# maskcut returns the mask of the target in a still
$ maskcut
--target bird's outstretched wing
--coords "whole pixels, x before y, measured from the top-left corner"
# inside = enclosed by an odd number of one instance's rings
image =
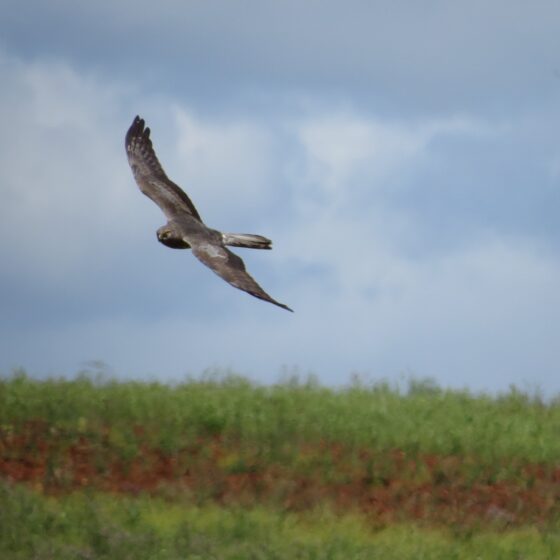
[[[289,311],[293,311],[287,305],[280,303],[269,296],[247,272],[243,260],[238,256],[219,244],[202,241],[194,243],[191,240],[192,250],[193,254],[204,264],[214,271],[220,277],[233,286],[250,294],[255,297],[271,303]]]
[[[185,192],[168,178],[156,156],[150,137],[150,129],[146,127],[144,120],[136,116],[126,135],[125,144],[128,160],[135,178],[142,192],[156,203],[170,220],[179,216],[190,215],[202,223],[202,221],[194,205]]]

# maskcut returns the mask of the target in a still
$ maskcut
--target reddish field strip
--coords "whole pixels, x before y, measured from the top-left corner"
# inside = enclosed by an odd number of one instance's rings
[[[78,488],[92,488],[110,492],[135,494],[145,492],[173,498],[182,495],[195,502],[214,502],[226,505],[248,505],[264,504],[289,510],[304,510],[328,504],[337,511],[361,511],[377,524],[414,520],[427,523],[471,527],[489,524],[502,527],[525,524],[545,524],[560,518],[560,467],[531,464],[495,465],[479,462],[474,457],[423,455],[410,456],[399,450],[380,452],[369,450],[355,451],[336,444],[305,445],[283,450],[286,460],[279,459],[257,447],[246,443],[225,442],[218,436],[199,439],[176,452],[168,453],[147,443],[139,427],[132,448],[125,452],[112,444],[108,434],[91,436],[64,434],[39,422],[25,424],[20,430],[0,433],[0,476],[11,481],[31,484],[47,493],[69,492]]]

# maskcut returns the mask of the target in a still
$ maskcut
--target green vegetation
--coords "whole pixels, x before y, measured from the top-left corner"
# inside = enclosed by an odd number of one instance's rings
[[[517,390],[495,397],[441,389],[429,382],[411,382],[405,392],[387,384],[356,383],[336,390],[319,386],[316,382],[293,379],[274,386],[260,386],[235,376],[208,376],[172,386],[158,383],[126,382],[81,376],[73,380],[53,379],[37,382],[21,372],[0,381],[0,558],[164,558],[415,558],[560,558],[560,400],[529,396]]]
[[[233,560],[352,559],[409,560],[428,559],[455,560],[475,558],[493,560],[520,558],[539,560],[560,558],[560,538],[529,527],[501,533],[482,532],[468,535],[456,535],[449,531],[422,529],[409,525],[397,525],[373,531],[364,519],[354,515],[337,516],[328,511],[315,511],[304,514],[285,513],[263,509],[220,508],[213,506],[197,507],[144,497],[115,499],[108,495],[76,493],[62,498],[46,498],[20,487],[0,485],[0,557],[21,560],[32,558],[64,560],[88,559],[151,560],[208,559]]]
[[[378,450],[400,449],[408,453],[426,453],[472,455],[489,462],[516,458],[533,462],[557,462],[560,458],[560,404],[557,399],[546,405],[537,397],[530,397],[513,388],[508,394],[496,398],[459,391],[442,390],[429,383],[411,382],[409,392],[401,392],[384,383],[369,385],[356,384],[339,390],[324,388],[313,382],[292,381],[271,387],[257,386],[240,377],[218,375],[173,386],[158,383],[126,382],[80,377],[74,381],[53,380],[38,382],[20,373],[0,382],[0,426],[14,426],[33,419],[39,419],[58,429],[91,433],[109,425],[125,447],[134,426],[142,426],[153,443],[171,451],[181,448],[188,440],[203,435],[219,435],[224,438],[267,446],[272,452],[280,452],[301,443],[318,442],[335,442],[358,448],[368,447]]]

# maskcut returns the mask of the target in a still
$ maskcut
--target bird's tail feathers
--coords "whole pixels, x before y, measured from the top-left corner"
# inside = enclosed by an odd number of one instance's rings
[[[259,249],[272,249],[272,241],[269,239],[259,235],[251,234],[223,233],[222,236],[224,244],[229,246]]]

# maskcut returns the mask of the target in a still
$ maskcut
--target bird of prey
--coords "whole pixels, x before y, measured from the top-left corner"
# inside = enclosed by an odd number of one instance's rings
[[[154,201],[162,210],[168,220],[167,224],[157,229],[157,237],[160,242],[170,248],[183,249],[191,248],[194,255],[203,263],[229,284],[258,298],[276,305],[289,311],[293,311],[287,305],[280,303],[269,296],[247,272],[243,260],[226,248],[226,245],[259,249],[271,249],[271,240],[259,235],[223,233],[206,226],[187,194],[167,177],[154,151],[150,137],[150,129],[146,127],[144,120],[136,116],[125,137],[125,144],[128,160],[135,179],[142,193]]]

